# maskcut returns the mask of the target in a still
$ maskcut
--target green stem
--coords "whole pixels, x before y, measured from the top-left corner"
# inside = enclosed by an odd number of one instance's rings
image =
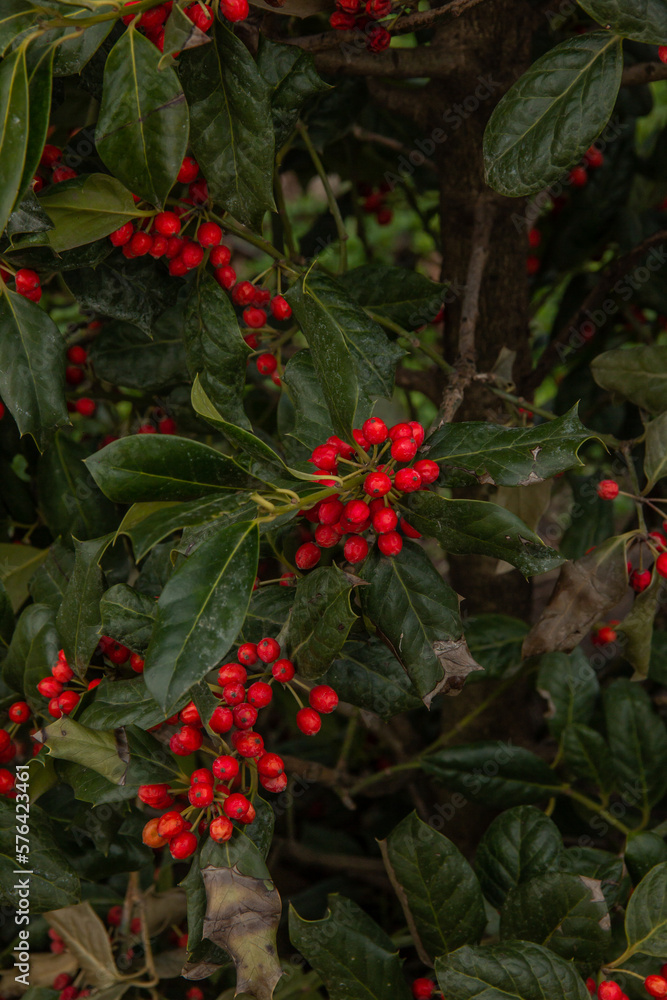
[[[283,264],[285,255],[266,240],[254,234],[231,217],[225,213],[222,217],[211,212],[210,217],[221,225],[228,231],[233,233],[256,247]]]
[[[566,795],[587,808],[601,816],[608,823],[627,836],[632,832],[631,829],[611,815],[604,807],[587,796],[571,788],[563,787],[557,790],[561,794]]]
[[[494,394],[518,407],[528,410],[539,415],[548,420],[553,420],[557,418],[556,414],[541,407],[537,406],[533,403],[528,401],[523,398],[492,386],[490,386],[491,390]]]
[[[350,798],[354,796],[369,786],[375,783],[383,780],[397,773],[420,768],[421,764],[421,757],[417,759],[392,766],[374,774],[369,775],[357,782],[349,791]]]
[[[308,133],[307,128],[299,121],[297,127],[307,149],[317,173],[321,180],[325,190],[330,211],[334,219],[339,241],[339,272],[345,272],[347,268],[347,251],[346,242],[348,237],[339,207],[324,167]]]
[[[279,172],[276,166],[274,181],[274,193],[276,204],[283,228],[283,234],[284,244],[289,258],[293,258],[297,255],[297,251],[292,224],[287,210]]]
[[[408,349],[414,348],[424,354],[445,372],[450,373],[454,370],[431,345],[425,344],[398,324],[387,317],[376,313],[366,307],[364,310],[368,316],[380,325],[396,334],[407,342]]]

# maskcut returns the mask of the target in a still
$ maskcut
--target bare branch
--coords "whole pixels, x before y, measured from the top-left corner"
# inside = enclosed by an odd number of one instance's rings
[[[408,155],[412,152],[412,149],[395,139],[368,130],[356,124],[352,128],[352,132],[355,138],[362,142],[370,142],[382,145],[394,151]],[[437,170],[436,165],[432,160],[426,158],[423,162],[423,166],[435,171]]]
[[[646,84],[654,81],[667,79],[667,65],[660,62],[646,62],[625,68],[622,75],[621,84],[625,86],[634,86]]]

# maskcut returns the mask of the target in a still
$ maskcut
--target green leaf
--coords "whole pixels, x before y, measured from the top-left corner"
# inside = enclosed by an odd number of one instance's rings
[[[642,831],[628,839],[624,856],[625,863],[635,885],[657,865],[667,860],[667,845],[662,837],[651,831]]]
[[[28,100],[28,81],[25,48],[20,47],[3,59],[0,65],[0,160],[2,164],[3,182],[0,191],[0,234],[4,228],[20,192],[28,139],[28,133],[24,125],[28,118],[29,111]],[[2,397],[6,399],[3,388]],[[17,127],[18,123],[22,123],[22,127]]]
[[[88,458],[85,465],[104,494],[113,501],[124,503],[194,499],[226,490],[240,490],[248,486],[248,476],[233,460],[201,442],[175,436],[133,435],[114,441]]]
[[[287,362],[282,380],[294,410],[293,419],[286,431],[287,436],[292,438],[303,447],[303,457],[308,458],[316,446],[326,441],[334,433],[330,414],[324,399],[310,350],[300,350]]]
[[[422,758],[422,766],[425,771],[440,780],[447,788],[464,793],[473,800],[495,808],[506,808],[513,805],[537,803],[553,796],[559,787],[558,778],[544,760],[526,749],[499,741],[480,741],[474,744],[444,748]]]
[[[248,503],[244,495],[226,494],[185,502],[169,501],[134,504],[124,517],[119,530],[131,539],[136,561],[140,561],[154,546],[174,532],[188,526],[195,526],[212,523],[217,519],[232,518],[240,512],[247,518]]]
[[[667,413],[663,413],[645,426],[645,438],[644,471],[647,480],[646,491],[651,490],[659,480],[667,474]]]
[[[307,678],[320,677],[331,665],[342,649],[351,628],[357,617],[351,607],[351,593],[358,579],[333,566],[317,568],[298,581],[288,627],[286,641],[292,659],[300,674]]]
[[[265,210],[274,208],[273,191],[274,140],[269,89],[244,43],[220,20],[216,20],[212,33],[215,43],[200,50],[187,52],[181,57],[179,69],[190,110],[192,151],[207,179],[211,196],[242,222],[258,229]]]
[[[29,596],[28,586],[33,573],[48,554],[48,549],[38,549],[28,545],[16,545],[9,543],[0,543],[0,582],[9,596],[14,612],[18,611]]]
[[[84,765],[116,784],[124,784],[128,763],[126,747],[119,733],[108,731],[103,732],[90,729],[71,718],[64,716],[37,732],[33,738],[47,747],[50,756]]]
[[[509,562],[527,576],[546,572],[562,564],[564,560],[555,550],[545,545],[537,535],[528,529],[516,515],[495,504],[485,501],[450,499],[429,491],[420,491],[408,495],[406,505],[407,519],[421,534],[436,538],[447,552],[455,554],[475,554],[491,556]]]
[[[10,597],[3,585],[0,583],[0,647],[9,648],[15,627],[15,620]]]
[[[140,389],[148,393],[164,389],[183,382],[185,378],[185,353],[180,332],[174,325],[182,318],[178,310],[168,310],[154,326],[154,337],[150,339],[136,327],[128,323],[106,323],[92,342],[89,355],[96,377],[111,384]]]
[[[368,915],[351,900],[335,895],[329,897],[329,908],[324,918],[313,921],[303,920],[292,906],[289,913],[289,928],[291,941],[321,978],[331,1000],[409,1000],[410,995],[402,970],[402,962],[392,941]]]
[[[59,43],[55,49],[54,68],[54,76],[72,76],[81,72],[104,41],[114,25],[114,21],[103,21],[89,26],[73,37],[73,29],[79,19],[91,17],[91,11],[83,6],[67,13],[60,11],[58,12],[72,23],[66,27],[58,28],[46,33],[47,38],[54,41],[68,35],[67,40]],[[114,8],[110,5],[96,8],[96,13],[107,13]]]
[[[625,916],[625,930],[628,943],[628,950],[632,953],[638,953],[663,958],[667,945],[667,860],[653,868],[642,880],[636,888],[628,903]]]
[[[36,603],[30,605],[23,611],[18,619],[7,653],[2,665],[2,673],[4,681],[12,690],[19,692],[24,691],[24,675],[25,665],[29,661],[32,647],[44,625],[50,625],[55,636],[55,615],[51,608],[43,604]]]
[[[599,882],[609,910],[618,904],[624,905],[631,887],[622,859],[610,852],[594,848],[576,845],[563,851],[558,864],[559,871],[574,874]]]
[[[547,711],[545,715],[549,725],[549,729],[553,736],[560,737],[566,726],[575,723],[587,723],[591,718],[599,692],[599,685],[596,674],[582,650],[578,648],[569,655],[559,652],[544,655],[541,659],[536,684],[538,692],[547,700]]]
[[[662,600],[661,578],[656,576],[649,587],[636,596],[628,613],[618,628],[622,636],[622,655],[634,668],[633,680],[646,679],[649,673],[654,622]]]
[[[74,567],[74,553],[56,541],[49,549],[49,553],[44,561],[33,574],[32,579],[28,585],[32,599],[39,604],[46,604],[55,611],[60,607],[70,575]]]
[[[548,948],[565,960],[575,960],[588,971],[599,968],[611,939],[609,914],[599,881],[572,874],[557,872],[545,872],[510,891],[501,914],[500,933],[502,938],[535,942]]]
[[[637,41],[662,45],[667,37],[667,11],[661,0],[602,0],[578,0],[582,8],[594,19],[620,36]]]
[[[257,570],[259,536],[256,524],[251,522],[224,527],[202,544],[171,576],[159,597],[156,624],[146,656],[144,677],[149,690],[167,714],[182,695],[209,672],[227,652],[237,635],[245,617]]]
[[[244,342],[230,297],[217,283],[212,276],[201,271],[193,284],[187,301],[183,333],[187,357],[188,368],[193,379],[197,374],[208,397],[223,418],[230,423],[250,429],[250,423],[244,412],[242,399],[245,387],[245,375],[246,363],[250,349]]]
[[[78,901],[80,897],[80,885],[78,877],[61,850],[55,846],[53,829],[46,814],[36,805],[30,805],[29,832],[18,835],[29,837],[29,863],[25,867],[29,869],[30,909],[34,916],[50,909],[62,907]],[[1,898],[19,912],[20,898],[15,870],[20,866],[17,862],[17,846],[23,842],[17,842],[17,813],[16,804],[3,798],[0,802],[0,870]]]
[[[435,962],[439,986],[448,1000],[472,1000],[481,996],[486,1000],[543,1000],[546,995],[552,1000],[587,1000],[587,988],[572,963],[564,960],[549,950],[537,944],[521,941],[478,947],[465,946],[454,953]]]
[[[126,778],[126,782],[132,784],[141,784],[153,782],[173,782],[175,773],[173,756],[164,745],[151,734],[142,730],[135,724],[126,724],[124,731],[129,759]],[[182,707],[183,701],[179,700],[176,707]]]
[[[70,537],[86,540],[97,538],[115,529],[118,519],[114,505],[99,490],[84,463],[89,454],[89,449],[66,433],[57,432],[54,439],[40,459],[37,474],[38,494],[40,509],[54,537],[60,536],[69,543]]]
[[[13,210],[7,223],[6,231],[8,236],[13,237],[18,234],[44,232],[52,227],[52,222],[42,209],[38,200],[33,191],[29,190]],[[17,242],[13,240],[13,246]]]
[[[578,777],[593,783],[603,793],[608,793],[615,787],[615,775],[609,747],[603,737],[595,730],[577,723],[567,724],[562,733],[563,754],[565,765]]]
[[[293,588],[285,588],[279,585],[274,585],[261,588],[252,594],[250,605],[243,626],[243,641],[257,642],[264,636],[276,637],[281,631],[290,612],[293,600]]]
[[[113,586],[101,596],[99,607],[101,619],[101,633],[111,637],[134,651],[142,652],[148,645],[156,617],[156,605],[155,600],[122,583]]]
[[[621,39],[600,30],[573,37],[557,45],[542,56],[519,79],[502,98],[491,116],[484,135],[484,153],[487,181],[499,193],[511,196],[530,195],[562,179],[562,174],[578,161],[602,131],[612,113],[620,84],[623,63]]]
[[[0,395],[16,421],[20,434],[31,434],[41,451],[57,428],[69,423],[64,396],[65,374],[65,352],[63,338],[58,328],[46,312],[25,297],[3,287],[0,299],[0,335],[3,346],[3,363],[0,369]]]
[[[320,681],[330,685],[338,692],[340,699],[367,711],[375,712],[385,721],[402,712],[421,707],[422,703],[412,683],[398,661],[389,654],[385,645],[372,638],[368,643],[347,641],[340,655]]]
[[[578,458],[578,450],[591,435],[580,422],[576,405],[565,415],[533,427],[513,428],[473,422],[445,424],[429,437],[420,451],[420,456],[440,463],[444,478],[442,482],[461,485],[477,481],[490,485],[524,486],[540,482],[574,466],[583,464]]]
[[[414,330],[431,322],[442,307],[446,286],[407,268],[374,264],[366,264],[348,271],[338,279],[346,290],[361,306],[386,317],[408,330]]]
[[[508,893],[517,886],[556,867],[563,847],[560,833],[553,821],[540,810],[530,805],[520,805],[506,810],[493,820],[484,834],[478,846],[475,858],[475,868],[485,896],[494,907],[501,909]]]
[[[475,873],[458,849],[450,840],[425,823],[413,812],[393,829],[386,841],[379,841],[385,866],[403,909],[408,926],[422,961],[432,966],[434,956],[453,951],[464,944],[479,941],[486,925],[486,917],[481,889]]]
[[[257,58],[257,68],[271,89],[270,98],[274,131],[278,149],[287,140],[295,126],[302,108],[314,97],[331,89],[319,76],[315,68],[312,56],[292,45],[279,44],[260,34]]]
[[[134,21],[118,39],[105,62],[103,92],[96,132],[96,148],[105,165],[133,193],[161,209],[175,180],[188,147],[188,108],[178,77],[172,68],[158,68],[161,56],[160,49],[135,29]]]
[[[596,382],[600,387],[635,404],[651,413],[659,414],[667,410],[667,346],[641,345],[623,349],[614,349],[598,355],[591,363],[591,371]]]
[[[391,649],[428,707],[435,695],[442,691],[458,693],[471,670],[479,669],[467,647],[458,608],[458,596],[443,580],[422,548],[408,541],[396,558],[383,557],[375,546],[361,567],[360,574],[370,585],[360,588],[359,595],[363,611],[376,628],[378,637]]]
[[[14,42],[36,19],[38,11],[29,0],[4,0],[2,10],[0,14],[0,56],[4,54],[10,43]]]
[[[84,542],[75,541],[75,559],[74,568],[57,615],[56,624],[68,662],[78,677],[83,678],[89,665],[90,659],[98,644],[101,624],[100,603],[104,590],[104,578],[99,562],[114,536],[110,535],[102,539]]]
[[[129,191],[115,178],[105,174],[97,173],[88,175],[81,175],[48,188],[38,201],[53,223],[53,228],[44,233],[43,242],[58,253],[101,239],[136,217],[137,209]],[[21,246],[21,241],[15,241],[14,246]]]
[[[165,24],[163,50],[164,56],[172,55],[176,56],[182,51],[211,43],[212,39],[188,18],[183,8],[173,6]],[[165,64],[166,60],[163,56],[161,65]]]
[[[372,400],[381,397],[388,398],[392,395],[395,365],[404,352],[388,340],[381,328],[364,312],[335,280],[318,271],[310,271],[291,287],[286,296],[309,344],[315,370],[337,434],[352,442],[352,428],[359,426],[370,413]]]
[[[150,336],[158,318],[165,310],[174,306],[180,286],[168,273],[163,264],[149,257],[127,260],[121,255],[116,254],[99,266],[81,266],[67,274],[67,285],[78,302],[80,309],[97,313],[133,324]]]
[[[620,679],[613,682],[604,692],[603,699],[607,736],[616,773],[618,786],[624,789],[624,800],[627,805],[635,805],[647,815],[651,806],[661,799],[667,789],[667,733],[662,719],[654,713],[649,696],[639,685],[625,679]]]
[[[81,724],[96,730],[107,730],[133,724],[142,729],[149,729],[164,721],[164,713],[147,690],[143,677],[139,676],[128,680],[114,680],[106,676],[95,690],[94,701],[84,709],[80,717]]]
[[[50,47],[42,48],[38,43],[27,50],[28,90],[28,100],[27,141],[23,169],[17,201],[22,200],[28,192],[32,192],[32,180],[38,169],[43,148],[47,138],[52,98],[52,73],[54,61],[54,51]]]
[[[474,659],[484,669],[484,674],[474,674],[470,681],[490,678],[499,678],[512,675],[520,669],[522,664],[521,647],[529,629],[525,623],[516,618],[499,614],[485,614],[464,619],[464,630],[469,649]]]

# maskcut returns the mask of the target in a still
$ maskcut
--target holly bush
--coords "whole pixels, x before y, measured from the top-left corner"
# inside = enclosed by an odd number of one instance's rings
[[[458,1000],[631,1000],[667,996],[667,446],[667,8],[662,0],[568,0],[552,6],[526,0],[249,0],[5,0],[0,8],[0,874],[0,994],[29,1000],[286,998]]]

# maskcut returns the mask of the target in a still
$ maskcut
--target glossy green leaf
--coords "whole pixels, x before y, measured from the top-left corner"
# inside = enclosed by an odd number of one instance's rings
[[[109,731],[102,732],[90,729],[71,718],[64,716],[38,731],[34,738],[48,748],[48,753],[55,758],[74,762],[85,766],[100,774],[113,783],[123,784],[127,770],[127,749],[120,733]]]
[[[499,741],[485,741],[438,750],[422,759],[422,766],[425,771],[438,779],[449,789],[461,792],[473,800],[495,808],[506,808],[510,806],[540,802],[552,796],[559,787],[558,778],[544,760],[524,748]]]
[[[262,76],[271,89],[270,96],[273,123],[278,149],[286,141],[295,126],[302,108],[314,97],[331,89],[319,76],[315,68],[312,55],[291,45],[277,43],[268,39],[265,35],[261,34],[257,54],[257,67]]]
[[[386,869],[403,909],[408,926],[422,961],[430,965],[435,957],[452,951],[464,944],[478,942],[486,925],[486,917],[481,889],[475,873],[458,849],[449,839],[425,823],[413,812],[394,828],[388,838],[380,843]]]
[[[587,1000],[587,988],[572,963],[564,960],[546,948],[529,942],[518,941],[475,947],[465,946],[454,953],[436,961],[436,971],[439,985],[448,1000],[472,1000],[482,995],[485,1000],[543,1000],[546,995],[552,1000]]]
[[[578,777],[590,782],[603,793],[611,791],[615,784],[615,774],[609,748],[604,738],[595,730],[576,722],[567,724],[562,732],[563,754],[565,765]]]
[[[637,953],[663,958],[667,945],[667,860],[652,869],[641,881],[630,898],[625,914],[625,928],[629,951]]]
[[[44,233],[43,242],[58,253],[101,239],[136,217],[136,206],[129,191],[115,178],[105,174],[97,173],[75,177],[48,188],[38,201],[53,223],[53,228]],[[15,245],[20,246],[20,242],[15,241]]]
[[[635,885],[657,865],[667,861],[667,845],[662,837],[651,831],[643,831],[628,839],[624,855],[624,861]]]
[[[0,64],[0,160],[2,164],[3,182],[0,191],[0,234],[4,228],[20,192],[28,139],[28,134],[25,125],[29,115],[28,98],[28,80],[25,49],[20,47],[4,58]]]
[[[324,918],[312,921],[302,919],[294,908],[290,906],[289,927],[291,942],[320,976],[331,1000],[409,1000],[410,994],[402,970],[402,962],[392,941],[371,918],[352,901],[338,895],[329,897],[329,908]]]
[[[327,440],[334,433],[330,414],[324,399],[310,350],[300,350],[288,361],[282,379],[293,408],[293,419],[285,433],[301,445],[304,458],[308,459],[314,448]]]
[[[7,235],[11,237],[14,246],[17,242],[13,237],[20,234],[45,232],[54,225],[41,207],[37,198],[33,191],[29,190],[15,207],[8,220],[6,229]]]
[[[333,566],[317,568],[299,580],[296,587],[287,633],[286,641],[290,656],[300,674],[307,678],[320,677],[340,654],[351,627],[357,617],[351,607],[351,596],[358,579]]]
[[[269,88],[245,45],[226,24],[217,19],[212,31],[214,44],[184,54],[180,60],[180,73],[190,109],[192,151],[207,179],[211,196],[242,222],[258,228],[265,210],[273,208],[273,171],[274,143]]]
[[[244,412],[242,399],[245,386],[245,368],[250,349],[245,343],[241,334],[233,305],[227,292],[221,288],[210,274],[201,271],[192,286],[187,303],[183,333],[187,355],[188,368],[193,379],[198,373],[202,387],[213,404],[223,418],[233,424],[250,429],[250,423]]]
[[[403,267],[372,264],[366,264],[347,271],[339,280],[352,297],[362,306],[386,317],[408,330],[414,330],[430,323],[442,307],[446,285],[433,281],[421,274]]]
[[[573,37],[557,45],[539,58],[504,95],[491,116],[484,135],[484,153],[487,181],[499,193],[511,196],[530,195],[561,179],[564,172],[574,166],[602,131],[611,115],[619,88],[623,62],[621,39],[607,32],[599,31]]]
[[[568,848],[561,854],[558,865],[559,871],[574,874],[600,883],[600,888],[605,899],[609,910],[618,904],[625,905],[631,886],[622,858],[610,852],[591,847],[577,845]]]
[[[579,419],[576,406],[565,415],[533,427],[513,428],[473,422],[445,424],[429,437],[420,451],[420,456],[436,461],[440,464],[446,482],[458,485],[478,481],[486,484],[511,486],[532,485],[582,463],[578,458],[578,449],[591,436]]]
[[[100,597],[99,608],[101,619],[101,633],[111,637],[134,651],[141,652],[146,648],[149,642],[156,615],[156,605],[153,599],[125,584],[121,583],[113,586]]]
[[[508,893],[517,886],[555,868],[563,847],[560,833],[554,822],[540,810],[531,805],[521,805],[506,810],[493,820],[486,830],[478,846],[475,858],[475,868],[485,896],[494,907],[501,909]]]
[[[65,353],[62,335],[50,316],[34,302],[4,287],[0,299],[0,336],[3,347],[2,364],[0,368],[0,395],[14,418],[21,434],[31,434],[42,451],[57,428],[69,423],[64,396],[65,372]]]
[[[606,28],[610,28],[618,35],[637,41],[662,45],[667,37],[667,11],[661,0],[578,0],[582,8],[593,18]]]
[[[70,537],[86,540],[97,538],[117,527],[118,517],[115,508],[99,489],[87,469],[84,460],[89,456],[89,449],[66,433],[58,432],[39,461],[37,479],[40,509],[54,537],[60,536],[69,542]]]
[[[533,941],[548,948],[565,960],[574,960],[589,970],[598,967],[611,940],[609,911],[599,881],[572,874],[557,872],[545,872],[510,891],[501,914],[500,933],[502,938],[512,940]]]
[[[259,589],[253,593],[243,627],[243,641],[257,642],[264,636],[276,637],[282,629],[289,615],[292,606],[294,591],[292,587],[286,588],[279,585],[272,585]]]
[[[158,318],[165,310],[174,306],[180,285],[169,275],[162,262],[155,261],[150,256],[129,260],[116,253],[99,266],[89,266],[83,265],[67,274],[67,285],[83,310],[87,310],[133,324],[150,336]]]
[[[149,732],[145,732],[135,724],[126,724],[123,731],[127,746],[128,765],[127,769],[126,782],[133,784],[141,784],[153,782],[169,782],[174,780],[174,759],[168,748]],[[180,699],[176,706],[181,707],[183,703]]]
[[[0,55],[4,55],[5,51],[11,42],[21,35],[36,19],[38,12],[30,0],[4,0],[3,7],[0,13]]]
[[[390,397],[393,391],[394,371],[397,362],[404,352],[389,340],[381,329],[335,280],[318,271],[311,271],[290,289],[286,296],[309,344],[315,370],[337,434],[352,442],[351,428],[359,426],[370,413],[372,400],[378,397]]]
[[[185,354],[179,329],[174,325],[180,321],[180,312],[169,309],[154,326],[154,336],[150,339],[134,325],[122,323],[106,323],[92,342],[89,356],[97,378],[115,385],[140,389],[146,392],[162,390],[185,380]]]
[[[54,843],[54,831],[46,813],[38,805],[31,805],[29,814],[28,853],[29,862],[24,867],[30,871],[29,880],[31,913],[35,916],[50,909],[67,906],[78,901],[80,894],[79,878],[67,859]],[[2,886],[2,899],[19,913],[20,897],[15,870],[21,867],[17,860],[17,855],[26,856],[20,848],[24,847],[24,841],[17,841],[17,805],[3,797],[0,801],[0,882]]]
[[[132,23],[114,45],[105,63],[103,93],[96,130],[96,148],[105,165],[132,193],[161,208],[175,180],[188,146],[188,108],[178,77],[172,68],[158,69],[161,54],[158,48],[138,31]]]
[[[126,503],[193,499],[227,490],[241,490],[248,485],[248,476],[233,460],[201,442],[174,436],[134,435],[117,440],[89,457],[86,462],[89,472],[104,494],[112,501]]]
[[[164,713],[147,690],[143,677],[139,676],[128,680],[114,680],[106,676],[95,690],[94,701],[84,709],[79,718],[82,725],[95,730],[108,730],[132,724],[142,729],[149,729],[164,721]]]
[[[74,568],[57,615],[56,624],[69,665],[80,678],[84,677],[92,655],[98,645],[101,624],[100,603],[104,590],[104,578],[99,563],[113,536],[109,535],[102,539],[84,542],[75,541],[75,559]]]
[[[107,37],[113,27],[114,21],[102,21],[85,28],[72,38],[73,30],[78,19],[90,17],[91,11],[83,6],[79,8],[75,7],[72,12],[62,13],[71,24],[66,27],[56,29],[47,33],[47,37],[54,40],[69,35],[67,40],[60,42],[55,50],[54,76],[71,76],[81,72]],[[107,6],[96,7],[96,13],[107,13],[113,9],[111,3]]]
[[[521,668],[522,662],[521,647],[529,629],[525,623],[516,618],[500,614],[485,614],[464,619],[464,633],[472,656],[485,672],[472,674],[471,681],[509,676],[517,672]]]
[[[212,40],[210,36],[197,27],[194,23],[186,14],[184,9],[178,6],[172,7],[164,27],[163,53],[165,57],[171,55],[177,56],[180,52],[206,44],[210,44]],[[163,56],[161,65],[165,64],[166,60]]]
[[[24,691],[24,674],[25,666],[30,658],[31,649],[44,625],[50,625],[55,636],[55,615],[51,608],[43,604],[36,603],[28,606],[19,617],[5,658],[2,665],[2,674],[4,682],[14,691],[20,692]]]
[[[613,682],[604,692],[603,699],[607,736],[617,777],[617,784],[624,789],[624,802],[648,813],[649,807],[661,799],[667,789],[667,733],[664,722],[653,710],[649,696],[639,685],[625,679],[620,679]]]
[[[0,543],[0,581],[10,598],[13,610],[18,611],[29,595],[29,582],[34,572],[47,556],[48,550],[35,548],[29,545],[16,545],[9,543]]]
[[[234,518],[241,512],[247,517],[248,503],[244,496],[226,494],[187,502],[167,501],[134,504],[124,517],[119,530],[131,539],[136,560],[140,561],[154,546],[174,532],[186,527],[214,523],[217,519]]]
[[[380,641],[373,639],[369,642],[347,641],[340,655],[320,681],[333,686],[341,700],[378,715],[386,720],[404,711],[421,708],[422,702],[414,686],[398,661]]]
[[[419,491],[408,495],[404,502],[408,521],[423,535],[436,538],[447,552],[455,554],[475,554],[491,556],[509,562],[527,576],[546,572],[562,564],[564,560],[555,550],[545,545],[537,535],[528,529],[516,515],[495,504],[485,501],[449,499],[432,492]]]
[[[28,49],[26,56],[28,76],[28,101],[27,140],[23,168],[17,201],[21,201],[32,188],[32,180],[38,169],[43,148],[47,138],[52,98],[52,75],[54,60],[54,51],[48,47],[43,48],[39,44]]]
[[[659,414],[667,410],[667,345],[640,345],[625,349],[614,349],[598,355],[591,363],[591,371],[596,382],[600,387],[635,404],[651,413]]]
[[[241,829],[236,828],[230,841],[219,844],[208,838],[202,849],[200,860],[201,867],[212,865],[228,868],[237,867],[242,874],[257,878],[269,878],[269,873],[262,853],[255,843],[247,834],[247,828]]]
[[[397,557],[384,557],[375,546],[360,569],[360,574],[369,585],[360,588],[359,595],[363,611],[404,669],[427,706],[438,692],[458,692],[471,670],[479,669],[467,647],[458,608],[458,596],[443,580],[422,548],[408,541]]]
[[[599,685],[596,674],[582,650],[578,648],[569,655],[559,652],[547,654],[541,658],[536,684],[538,692],[547,702],[547,710],[545,716],[548,721],[549,729],[553,736],[560,737],[566,726],[575,723],[586,723],[590,721],[599,691]]]
[[[259,538],[256,523],[244,523],[222,528],[196,550],[171,576],[159,598],[156,624],[146,656],[144,677],[149,690],[167,714],[182,695],[209,672],[227,652],[239,631],[246,613],[257,570]]]

